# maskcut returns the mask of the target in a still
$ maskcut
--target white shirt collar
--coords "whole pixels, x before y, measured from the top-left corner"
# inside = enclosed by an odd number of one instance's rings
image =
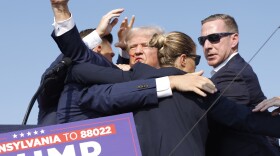
[[[228,63],[230,59],[234,57],[234,56],[238,54],[238,52],[234,52],[236,53],[231,54],[225,61],[218,66],[212,70],[210,74],[211,74],[212,77],[216,72],[217,72]]]

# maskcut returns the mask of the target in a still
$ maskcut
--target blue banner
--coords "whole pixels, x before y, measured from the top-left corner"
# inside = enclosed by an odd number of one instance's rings
[[[141,156],[141,153],[132,113],[127,113],[118,115],[99,118],[63,124],[41,127],[31,129],[23,130],[0,134],[0,155],[3,156],[117,156]]]

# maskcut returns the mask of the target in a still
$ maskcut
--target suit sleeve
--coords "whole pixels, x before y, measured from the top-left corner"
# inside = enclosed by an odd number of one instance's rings
[[[75,65],[69,73],[68,76],[68,82],[73,82],[89,86],[89,85],[100,84],[104,84],[117,83],[124,82],[132,80],[132,76],[134,72],[133,70],[129,71],[123,71],[119,69],[107,67],[100,66],[90,63],[84,63],[76,65]]]
[[[219,94],[216,94],[212,96],[209,96],[207,100],[209,105],[207,107],[212,106],[210,105],[214,103],[213,107],[210,110],[208,116],[211,120],[214,120],[221,124],[222,124],[231,128],[247,132],[276,137],[280,137],[280,116],[278,116],[272,117],[270,113],[268,112],[256,113],[252,112],[250,108],[244,105],[237,104],[233,101],[223,96],[219,97]]]
[[[236,77],[236,76],[238,73],[231,71],[225,71],[220,75],[214,78],[213,81],[216,84],[218,89],[222,92],[224,92],[223,95],[228,98],[241,104],[249,104],[250,102],[250,95],[247,86],[247,84],[244,79],[240,75]],[[233,83],[232,84],[233,79],[235,79]],[[230,88],[228,87],[230,84]]]
[[[96,65],[89,63],[82,63],[84,64],[75,65],[69,74],[71,78],[69,78],[70,81],[83,84],[86,85],[101,84],[116,83],[124,82],[133,80],[144,79],[155,78],[172,75],[179,75],[184,74],[184,72],[175,68],[165,68],[157,69],[145,64],[139,63],[135,64],[133,68],[132,67],[130,71],[123,71],[119,69],[116,69],[108,67],[104,67]]]
[[[87,47],[82,40],[79,34],[77,27],[75,26],[69,31],[60,36],[55,36],[54,31],[52,34],[52,38],[54,39],[58,46],[61,52],[67,57],[71,58],[73,62],[78,63],[91,62],[98,65],[103,66],[115,66],[110,62],[106,59],[106,58],[99,54],[94,52]]]
[[[114,84],[94,85],[87,88],[80,92],[80,96],[79,105],[103,113],[110,115],[111,114],[127,112],[135,110],[137,108],[148,106],[157,105],[158,101],[156,89],[156,84],[154,79],[149,79],[147,80],[140,80],[121,83]]]

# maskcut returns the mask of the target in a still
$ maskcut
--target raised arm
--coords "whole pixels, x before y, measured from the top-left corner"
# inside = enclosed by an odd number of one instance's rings
[[[68,5],[69,0],[51,0],[51,5],[54,15],[56,23],[57,22],[66,20],[70,18],[71,16],[71,14],[69,10]]]
[[[51,0],[51,4],[55,18],[55,24],[54,22],[55,29],[52,35],[60,50],[66,57],[71,57],[72,61],[77,63],[90,62],[103,66],[115,66],[101,55],[92,52],[84,43],[80,37],[79,33],[75,25],[68,7],[68,0]],[[103,16],[96,30],[99,36],[101,37],[111,32],[112,28],[116,25],[117,21],[116,17],[119,17],[124,10],[122,9],[115,9]],[[111,19],[113,19],[111,23]]]
[[[79,33],[76,27],[76,25],[74,28],[60,36],[55,36],[53,32],[52,36],[56,42],[60,50],[64,55],[66,57],[68,57],[72,59],[73,64],[77,64],[87,62],[93,63],[102,66],[115,66],[110,62],[106,59],[106,58],[99,54],[94,52],[87,47],[82,40],[79,35]]]

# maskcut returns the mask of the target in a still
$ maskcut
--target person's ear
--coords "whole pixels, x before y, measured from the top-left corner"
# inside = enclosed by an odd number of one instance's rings
[[[187,63],[187,58],[186,54],[181,54],[179,57],[180,65],[183,67],[185,67]]]
[[[102,47],[103,46],[99,45],[97,46],[92,50],[98,53],[101,53]]]
[[[236,33],[232,35],[232,45],[230,46],[235,47],[236,47],[239,42],[239,35],[240,34]]]

